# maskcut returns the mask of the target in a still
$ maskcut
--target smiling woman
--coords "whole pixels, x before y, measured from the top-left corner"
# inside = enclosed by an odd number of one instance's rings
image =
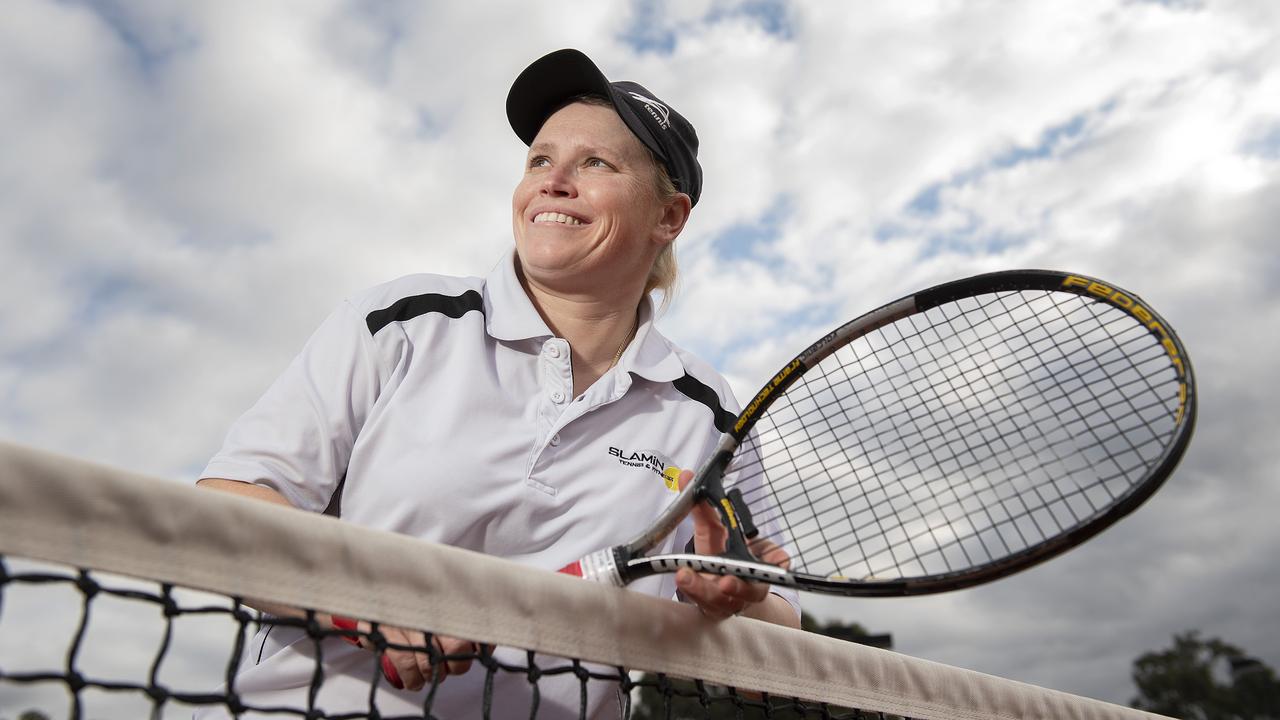
[[[650,269],[644,290],[646,294],[655,290],[661,292],[664,305],[670,301],[674,292],[677,274],[677,268],[673,242],[663,244]],[[666,203],[676,199],[679,192],[668,171],[666,165],[654,151],[642,145],[641,148],[647,158],[646,165],[653,169],[653,188],[659,201]],[[576,104],[587,106],[608,108],[617,117],[612,101],[599,94],[584,93],[573,97],[564,102],[560,109]],[[607,167],[607,163],[601,158],[597,158],[592,161],[599,167]],[[578,218],[566,217],[563,222],[579,222]],[[535,161],[531,147],[530,164]],[[696,137],[692,140],[696,145]]]
[[[654,325],[653,289],[669,297],[675,267],[672,249],[702,191],[697,136],[688,120],[640,84],[609,81],[584,54],[564,49],[534,62],[514,81],[506,105],[511,126],[530,149],[512,200],[513,248],[485,279],[413,274],[360,293],[343,303],[317,331],[288,370],[231,429],[222,449],[204,470],[201,486],[262,499],[553,570],[591,551],[628,540],[669,507],[692,465],[715,448],[738,405],[721,375],[662,336]],[[430,677],[450,676],[432,695],[432,711],[444,717],[471,717],[487,682],[496,704],[529,707],[529,684],[469,671],[470,662],[426,653],[428,641],[446,654],[475,655],[474,642],[382,626],[388,641],[405,649],[379,650],[335,636],[323,642],[323,662],[333,667],[315,701],[324,713],[355,712],[369,703],[368,669],[380,668],[394,689],[379,687],[379,707],[392,715],[421,709]],[[798,627],[795,592],[687,571],[634,584],[631,589],[695,604],[713,619],[740,614]],[[305,633],[278,627],[257,636],[233,685],[243,699],[304,705],[311,690],[314,646]],[[725,534],[713,510],[700,506],[664,542],[665,548],[721,553]],[[538,717],[577,717],[583,687],[575,677],[547,678],[537,692]],[[592,680],[589,717],[618,716],[616,682]],[[640,464],[619,464],[619,448],[663,460],[660,473]],[[325,626],[368,631],[361,619],[322,616]],[[786,549],[763,541],[760,559],[785,565]],[[259,603],[261,611],[295,616],[293,608]],[[201,717],[225,717],[226,708],[211,708]],[[764,526],[764,538],[779,537],[777,527]]]
[[[670,247],[683,227],[691,206],[688,196],[679,193],[664,199],[657,194],[658,169],[648,154],[611,108],[572,102],[549,117],[531,147],[526,171],[513,196],[514,237],[523,281],[532,301],[554,330],[582,338],[573,347],[575,396],[604,374],[633,331],[635,312],[659,253]],[[612,320],[613,327],[599,333],[601,318]],[[585,320],[591,327],[573,327]],[[581,310],[584,306],[591,308],[585,318]]]

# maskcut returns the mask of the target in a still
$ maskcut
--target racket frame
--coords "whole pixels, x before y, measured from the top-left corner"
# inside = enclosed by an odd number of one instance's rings
[[[1047,270],[1016,270],[988,273],[944,283],[884,305],[843,324],[807,347],[773,376],[748,403],[685,488],[645,532],[629,542],[582,558],[582,576],[622,585],[653,574],[670,573],[681,567],[829,594],[852,596],[898,596],[938,593],[989,582],[1033,566],[1095,536],[1142,504],[1163,484],[1184,453],[1194,428],[1196,397],[1191,362],[1172,328],[1140,297],[1090,276]],[[1176,414],[1176,436],[1138,486],[1093,520],[1014,553],[959,571],[912,578],[889,579],[828,577],[789,571],[760,561],[752,555],[738,516],[749,518],[749,509],[726,494],[721,481],[736,449],[773,402],[812,367],[842,347],[886,325],[952,301],[990,293],[1030,290],[1069,292],[1111,304],[1129,313],[1160,341],[1179,379],[1180,404]],[[728,533],[726,552],[716,556],[682,553],[645,556],[681,523],[697,502],[707,502],[715,509]]]

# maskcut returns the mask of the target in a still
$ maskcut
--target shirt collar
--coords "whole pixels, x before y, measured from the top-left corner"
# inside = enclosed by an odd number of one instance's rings
[[[552,333],[530,301],[516,274],[516,256],[513,248],[507,252],[485,279],[483,294],[487,333],[499,341],[511,341],[553,337]],[[655,382],[670,382],[685,375],[685,368],[674,347],[657,329],[653,322],[654,311],[652,299],[647,295],[642,300],[639,312],[639,319],[635,337],[619,360],[619,368]]]
[[[654,323],[654,310],[652,298],[647,295],[642,300],[639,311],[638,325],[635,338],[619,360],[618,365],[622,370],[633,373],[655,382],[669,382],[682,377],[686,371],[671,342],[660,333]]]
[[[515,341],[533,338],[545,338],[554,336],[532,304],[517,276],[515,266],[516,259],[515,252],[511,248],[485,279],[483,295],[486,331],[491,337],[503,341]]]

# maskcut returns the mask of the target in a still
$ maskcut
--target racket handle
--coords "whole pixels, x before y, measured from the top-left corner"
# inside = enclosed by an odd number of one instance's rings
[[[625,585],[619,572],[617,556],[613,548],[592,553],[561,568],[558,572],[581,577],[585,579],[620,587]]]

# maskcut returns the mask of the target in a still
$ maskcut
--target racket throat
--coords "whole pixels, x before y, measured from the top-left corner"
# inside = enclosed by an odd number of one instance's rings
[[[759,530],[755,525],[750,510],[739,489],[733,488],[725,492],[720,485],[720,476],[723,471],[722,466],[714,476],[708,478],[699,495],[699,499],[708,503],[717,513],[727,533],[726,543],[722,557],[750,562],[756,560],[749,547],[749,541],[758,536]]]
[[[611,548],[592,553],[562,568],[557,572],[579,577],[588,580],[618,587],[623,587],[625,583],[619,570],[622,564],[618,548]]]

